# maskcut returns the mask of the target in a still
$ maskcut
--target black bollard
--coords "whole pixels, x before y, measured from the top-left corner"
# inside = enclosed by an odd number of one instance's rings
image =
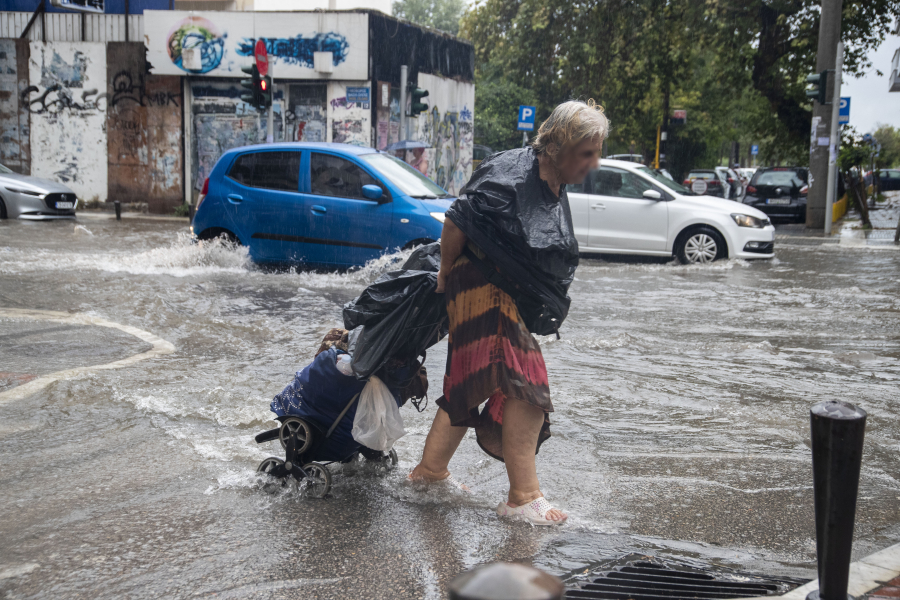
[[[807,595],[807,600],[853,600],[847,595],[856,505],[867,412],[847,402],[827,401],[814,405],[810,411],[819,589]]]
[[[116,220],[121,220],[121,203],[119,200],[115,200],[117,201],[114,201],[114,206],[115,210]]]
[[[452,580],[449,586],[449,600],[561,600],[564,592],[563,585],[558,578],[535,568],[513,563],[496,563],[475,568],[459,575]]]
[[[189,223],[191,223],[192,224],[195,213],[195,206],[191,203],[188,204],[189,210],[188,208],[189,214]]]

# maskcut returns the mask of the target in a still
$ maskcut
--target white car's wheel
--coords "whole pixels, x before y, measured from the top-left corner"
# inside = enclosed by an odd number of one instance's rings
[[[723,237],[716,231],[707,227],[702,227],[690,231],[682,235],[675,249],[675,253],[681,264],[706,264],[727,256],[727,249]]]

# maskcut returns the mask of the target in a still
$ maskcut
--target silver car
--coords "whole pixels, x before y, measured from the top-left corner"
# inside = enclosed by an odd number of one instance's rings
[[[46,179],[18,174],[0,164],[0,219],[13,218],[32,220],[74,219],[78,201],[74,192],[62,184]]]

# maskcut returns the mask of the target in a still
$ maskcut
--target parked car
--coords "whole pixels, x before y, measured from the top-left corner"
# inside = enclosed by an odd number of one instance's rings
[[[808,190],[808,170],[804,167],[769,167],[758,169],[751,180],[742,203],[755,207],[768,215],[771,219],[790,219],[803,223],[806,219],[807,194]]]
[[[479,144],[475,144],[473,147],[473,159],[472,161],[473,171],[478,168],[482,161],[494,153],[493,149],[487,146]]]
[[[632,162],[640,164],[644,163],[643,155],[639,154],[616,154],[608,157],[603,160],[619,160]]]
[[[729,188],[724,178],[714,169],[696,169],[689,172],[688,176],[684,180],[683,185],[689,188],[696,194],[714,196],[725,198]],[[702,182],[694,185],[697,181]]]
[[[745,182],[749,183],[757,169],[757,167],[747,167],[745,168],[736,169],[737,171]]]
[[[0,164],[0,219],[13,218],[34,220],[74,219],[78,203],[75,193],[66,186],[50,180],[19,174]]]
[[[453,200],[446,191],[403,161],[374,149],[342,144],[293,142],[242,147],[230,150],[221,157],[204,183],[191,230],[201,240],[222,236],[247,246],[252,260],[261,263],[299,263],[330,267],[360,266],[385,253],[440,239],[445,212]]]
[[[592,171],[583,183],[567,186],[575,232],[582,253],[676,256],[682,263],[704,263],[723,258],[772,258],[774,254],[774,228],[765,214],[753,208],[715,197],[693,194],[691,190],[642,165],[631,162],[603,159],[598,169]]]
[[[725,199],[739,200],[743,197],[744,191],[744,184],[740,177],[734,169],[727,167],[714,167],[721,180],[724,179],[727,185]]]
[[[887,191],[900,190],[900,170],[890,169],[880,169],[878,172],[882,192]],[[871,180],[868,181],[871,185]]]

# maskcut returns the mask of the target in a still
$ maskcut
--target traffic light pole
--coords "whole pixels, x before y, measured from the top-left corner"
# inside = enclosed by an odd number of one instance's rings
[[[829,156],[825,215],[824,232],[827,236],[831,234],[833,217],[833,203],[836,185],[837,156],[839,147],[838,129],[843,57],[843,42],[838,42],[834,78],[834,90],[832,99]]]
[[[806,220],[806,227],[824,230],[826,219],[826,206],[828,198],[830,148],[833,142],[830,136],[827,144],[819,145],[819,141],[832,131],[832,107],[815,101],[814,106],[810,141],[809,184]],[[840,40],[842,0],[821,0],[821,9],[817,55],[816,72],[834,69],[837,55],[837,47]]]
[[[268,70],[267,74],[270,78],[272,83],[271,95],[272,101],[269,105],[267,113],[267,143],[274,143],[274,106],[275,90],[273,66],[275,61],[273,55],[268,55]]]
[[[408,75],[408,69],[407,65],[401,65],[400,104],[400,133],[401,141],[408,139],[406,128],[407,119],[406,114],[407,93]]]

